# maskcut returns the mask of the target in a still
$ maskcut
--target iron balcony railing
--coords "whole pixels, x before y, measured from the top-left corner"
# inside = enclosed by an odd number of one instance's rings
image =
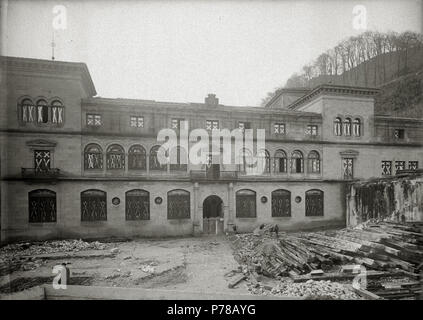
[[[23,178],[37,178],[46,179],[57,178],[60,174],[60,169],[56,168],[50,168],[48,169],[40,170],[33,168],[21,168],[21,173]]]
[[[218,171],[212,172],[204,170],[192,170],[191,169],[190,174],[191,179],[196,180],[233,180],[238,178],[238,172],[236,171]]]

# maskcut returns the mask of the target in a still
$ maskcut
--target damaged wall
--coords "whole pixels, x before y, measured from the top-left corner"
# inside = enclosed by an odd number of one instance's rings
[[[354,226],[370,219],[378,219],[389,218],[410,221],[423,221],[423,176],[417,176],[398,177],[393,177],[375,180],[354,183],[349,186],[349,191],[346,197],[346,210],[347,226]]]

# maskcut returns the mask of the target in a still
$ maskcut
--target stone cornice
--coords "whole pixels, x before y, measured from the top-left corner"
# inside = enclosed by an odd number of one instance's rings
[[[314,99],[318,96],[323,95],[338,95],[345,96],[349,95],[365,97],[372,97],[377,94],[380,90],[376,88],[358,87],[345,86],[337,85],[320,85],[304,96],[298,99],[291,104],[287,108],[290,110],[294,110],[308,102]]]
[[[94,96],[97,94],[86,64],[77,62],[68,62],[48,60],[24,58],[18,57],[0,56],[0,62],[1,68],[7,72],[10,71],[14,71],[29,72],[37,74],[45,73],[49,74],[58,75],[69,74],[81,78],[84,87],[89,96]]]

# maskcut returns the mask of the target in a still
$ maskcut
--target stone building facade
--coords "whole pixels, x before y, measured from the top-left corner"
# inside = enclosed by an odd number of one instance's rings
[[[374,99],[377,89],[327,85],[308,90],[282,90],[265,108],[222,106],[216,96],[209,94],[203,103],[173,103],[148,100],[98,98],[86,64],[10,57],[1,57],[0,139],[1,199],[1,242],[18,240],[77,237],[87,238],[116,237],[145,237],[214,234],[230,231],[247,232],[263,223],[277,223],[281,231],[345,225],[345,191],[348,183],[372,177],[391,176],[402,170],[419,168],[423,160],[423,120],[392,118],[374,114]],[[265,129],[265,150],[259,150],[259,157],[264,169],[260,174],[251,174],[247,158],[257,155],[254,150],[236,149],[232,138],[231,159],[240,159],[238,163],[224,164],[219,153],[211,153],[204,164],[159,164],[157,135],[162,128],[170,128],[180,133],[182,121],[187,121],[189,133],[194,129],[241,129]],[[178,157],[190,151],[181,148],[176,153]],[[188,150],[196,143],[191,140]]]

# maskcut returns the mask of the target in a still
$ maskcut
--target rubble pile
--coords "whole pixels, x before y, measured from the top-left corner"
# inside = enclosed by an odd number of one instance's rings
[[[93,242],[86,242],[82,240],[61,240],[57,241],[33,242],[10,244],[0,248],[0,275],[10,274],[12,272],[19,270],[32,270],[39,267],[46,262],[36,257],[37,255],[53,253],[76,252],[86,250],[102,250],[106,248],[106,245],[97,241]]]
[[[273,226],[263,226],[251,234],[238,234],[232,239],[235,250],[235,258],[242,265],[247,265],[250,270],[272,277],[287,275],[291,272],[298,274],[304,274],[314,270],[333,271],[345,264],[358,264],[373,270],[390,270],[398,268],[409,272],[414,273],[423,260],[423,223],[413,223],[401,224],[385,221],[374,222],[370,221],[353,229],[346,229],[334,231],[282,234],[272,232]]]

